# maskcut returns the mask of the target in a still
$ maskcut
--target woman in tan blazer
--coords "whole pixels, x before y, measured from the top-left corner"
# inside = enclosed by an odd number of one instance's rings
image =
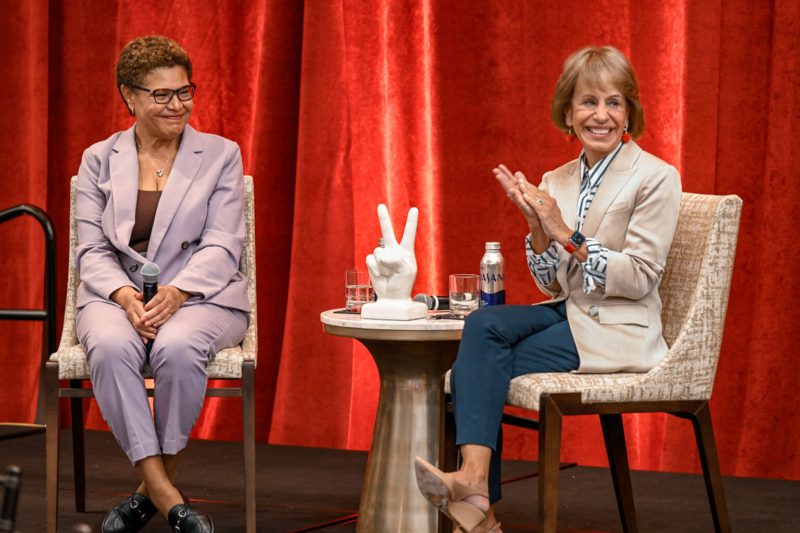
[[[668,351],[661,330],[661,304],[658,289],[677,222],[681,192],[680,177],[675,168],[643,150],[632,140],[644,132],[644,117],[634,73],[626,57],[614,47],[584,48],[567,58],[552,101],[552,120],[569,138],[582,143],[580,157],[544,175],[538,188],[530,184],[522,172],[513,173],[502,164],[493,173],[509,198],[521,211],[530,229],[525,241],[529,268],[539,289],[552,299],[537,305],[485,307],[468,316],[451,378],[457,433],[463,464],[457,472],[444,473],[418,457],[416,467],[421,492],[465,532],[502,533],[492,507],[500,498],[501,417],[511,378],[534,372],[645,372],[657,364]]]

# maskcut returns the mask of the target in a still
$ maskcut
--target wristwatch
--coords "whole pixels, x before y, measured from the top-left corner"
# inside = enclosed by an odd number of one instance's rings
[[[584,243],[586,239],[584,235],[578,231],[575,231],[570,237],[568,241],[564,244],[564,248],[567,252],[571,254],[578,250]]]

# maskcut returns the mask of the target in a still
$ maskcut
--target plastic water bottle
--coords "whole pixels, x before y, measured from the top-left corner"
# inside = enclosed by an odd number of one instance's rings
[[[481,307],[495,305],[500,305],[505,304],[504,269],[504,260],[500,250],[500,242],[486,242],[485,247],[485,253],[480,263],[481,285]]]

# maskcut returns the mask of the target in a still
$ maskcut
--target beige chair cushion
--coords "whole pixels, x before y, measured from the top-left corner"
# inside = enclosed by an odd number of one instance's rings
[[[207,368],[207,372],[210,378],[231,379],[241,379],[241,368],[244,356],[241,346],[231,348],[224,349],[218,352]],[[76,344],[66,349],[58,351],[59,379],[90,379],[90,372],[85,352],[80,344]],[[147,378],[152,377],[147,371],[142,374]]]

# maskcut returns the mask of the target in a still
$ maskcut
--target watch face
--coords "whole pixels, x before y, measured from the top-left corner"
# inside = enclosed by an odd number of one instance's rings
[[[573,233],[574,234],[570,237],[570,241],[577,247],[575,248],[580,248],[584,243],[586,239],[584,235],[577,231]]]

